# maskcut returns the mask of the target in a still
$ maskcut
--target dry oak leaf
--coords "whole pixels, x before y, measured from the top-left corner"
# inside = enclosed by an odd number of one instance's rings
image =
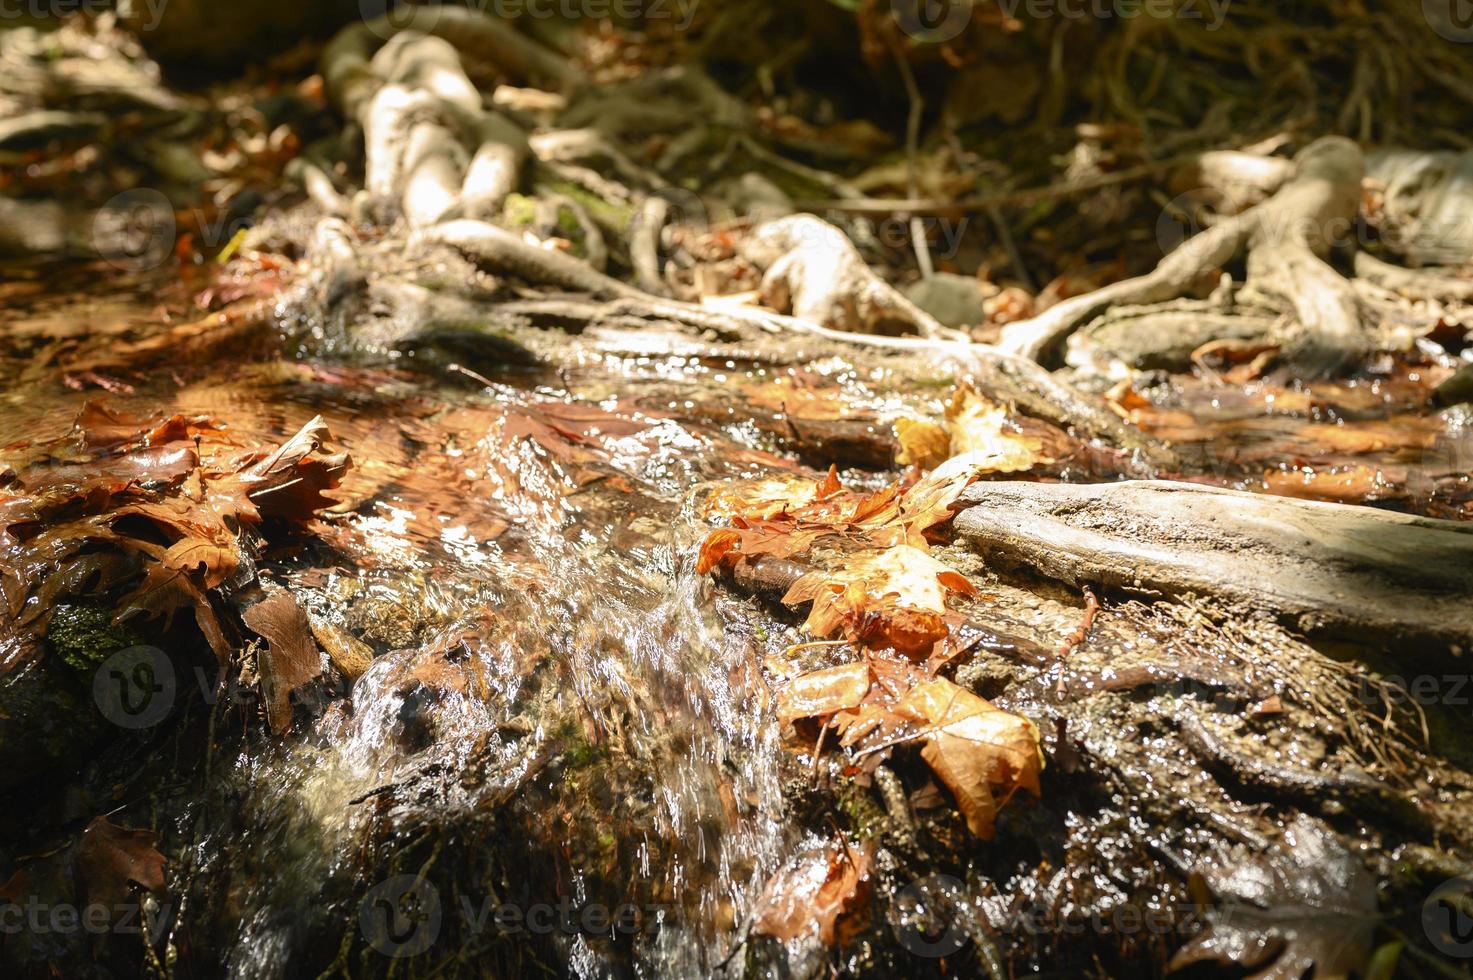
[[[1019,788],[1040,795],[1040,776],[1044,763],[1036,727],[1028,719],[1005,712],[984,699],[944,679],[937,678],[913,687],[895,705],[894,714],[927,726],[919,737],[925,739],[921,755],[954,795],[972,833],[986,840],[992,836],[996,813]]]
[[[874,645],[890,645],[907,654],[928,652],[932,644],[947,634],[942,617],[947,592],[975,593],[975,587],[963,576],[914,546],[898,545],[881,552],[854,557],[842,568],[807,573],[792,584],[782,601],[789,606],[811,601],[812,605],[804,627],[816,638],[826,638],[844,628]]]
[[[857,848],[843,842],[807,852],[770,878],[761,897],[753,932],[787,942],[816,930],[825,945],[844,945],[863,927],[867,901],[872,889],[872,880],[869,873],[870,855],[868,848]]]

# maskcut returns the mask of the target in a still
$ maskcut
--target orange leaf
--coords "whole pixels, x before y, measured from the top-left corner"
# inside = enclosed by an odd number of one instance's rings
[[[768,882],[761,899],[753,931],[786,942],[816,930],[826,945],[845,944],[863,925],[866,902],[873,886],[869,873],[870,855],[868,848],[855,848],[844,842],[838,847],[829,845],[821,850],[809,852],[773,876]]]
[[[1029,720],[1000,710],[989,702],[944,679],[936,678],[912,688],[896,705],[895,714],[928,725],[922,756],[954,795],[971,831],[981,838],[991,838],[997,811],[1020,787],[1038,795],[1043,761],[1037,729]]]
[[[825,715],[856,706],[862,702],[870,687],[869,666],[862,661],[841,666],[812,671],[795,678],[786,685],[778,695],[775,710],[777,717],[785,724],[798,719]]]

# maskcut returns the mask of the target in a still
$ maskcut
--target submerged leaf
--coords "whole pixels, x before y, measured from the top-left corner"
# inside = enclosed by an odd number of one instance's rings
[[[88,901],[106,906],[110,910],[130,899],[131,882],[155,893],[165,888],[165,859],[155,846],[157,838],[153,832],[119,828],[100,815],[89,823],[76,847],[74,865],[78,881]]]
[[[274,734],[281,734],[290,728],[292,716],[290,694],[321,675],[321,663],[306,612],[288,592],[278,591],[245,610],[242,617],[247,626],[267,640],[268,648],[259,660],[259,671],[269,726]]]
[[[1359,860],[1339,843],[1327,827],[1310,817],[1300,816],[1285,830],[1282,843],[1262,853],[1236,853],[1206,866],[1193,877],[1218,897],[1208,914],[1208,927],[1179,950],[1168,967],[1173,971],[1205,960],[1252,971],[1252,980],[1296,980],[1311,973],[1317,977],[1342,977],[1364,973],[1377,923],[1376,881]]]
[[[815,931],[826,945],[843,945],[862,928],[866,904],[872,888],[869,850],[850,846],[846,841],[806,854],[774,875],[768,882],[761,898],[753,932],[786,942]]]

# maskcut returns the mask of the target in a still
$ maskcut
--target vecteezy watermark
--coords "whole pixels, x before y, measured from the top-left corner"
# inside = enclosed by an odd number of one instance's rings
[[[943,43],[957,37],[971,21],[973,10],[972,0],[891,0],[892,14],[897,23],[906,34],[916,40],[927,43]]]
[[[1226,17],[1231,0],[995,0],[998,11],[1009,21],[1062,19],[1071,20],[1130,20],[1139,17],[1203,22],[1205,30],[1214,31],[1221,27]],[[926,43],[942,43],[959,36],[972,19],[975,0],[891,0],[892,15],[902,30],[915,40]]]
[[[97,17],[114,9],[113,0],[0,0],[0,21],[27,19],[36,20],[55,19],[79,14]],[[115,5],[120,12],[128,11],[134,30],[151,31],[159,26],[167,0],[123,0]]]
[[[1214,923],[1223,923],[1240,914],[1263,915],[1262,908],[1228,898],[1210,906],[1167,901],[1124,901],[1089,909],[1074,907],[1063,909],[1040,903],[1024,903],[985,915],[973,905],[962,882],[948,875],[932,875],[914,881],[897,893],[895,904],[897,915],[891,926],[900,945],[914,955],[927,958],[951,957],[969,945],[975,933],[1051,937],[1093,935],[1181,937]]]
[[[164,935],[165,926],[171,919],[172,908],[169,904],[124,902],[110,904],[98,902],[81,905],[47,902],[32,894],[21,900],[0,901],[0,935],[64,936],[82,933],[93,934],[145,935],[151,945]]]
[[[931,875],[912,882],[898,893],[895,902],[897,917],[892,925],[897,940],[909,953],[926,958],[940,958],[954,955],[971,942],[971,937],[948,906],[952,898],[963,890],[962,881],[947,875]]]
[[[1453,673],[1404,676],[1393,674],[1378,675],[1374,678],[1361,676],[1357,684],[1357,694],[1360,701],[1375,710],[1385,705],[1402,706],[1414,704],[1420,707],[1441,706],[1455,708],[1473,707],[1473,675]]]
[[[93,696],[100,713],[112,723],[126,729],[143,729],[156,725],[168,715],[175,701],[176,677],[172,662],[162,650],[151,646],[133,646],[114,653],[99,666],[93,678]]]
[[[677,31],[685,31],[691,26],[701,0],[469,0],[463,6],[497,20],[526,18],[541,20],[556,18],[564,20],[590,19],[636,21],[674,20]],[[438,2],[414,3],[403,0],[359,0],[360,15],[373,33],[385,39],[407,28],[430,33],[438,23],[445,6]]]
[[[177,229],[173,207],[163,193],[151,188],[133,188],[114,196],[94,215],[92,226],[92,243],[99,256],[114,266],[131,271],[142,271],[159,266],[173,253]]]
[[[110,722],[126,729],[141,729],[153,727],[166,719],[180,699],[180,694],[188,690],[188,672],[181,678],[172,660],[164,651],[152,646],[136,646],[117,651],[100,664],[92,678],[93,697],[100,714]],[[244,688],[237,673],[226,674],[223,684],[204,667],[195,664],[192,668],[192,679],[204,704],[211,707],[223,698],[228,702]]]
[[[1425,934],[1432,946],[1445,955],[1458,958],[1473,958],[1473,877],[1463,876],[1443,882],[1429,895],[1422,908],[1422,923]]]
[[[1458,43],[1473,43],[1473,0],[1423,0],[1422,5],[1424,19],[1435,33],[1446,40]]]
[[[917,234],[923,236],[930,245],[930,251],[933,259],[944,260],[955,258],[960,250],[962,240],[970,223],[967,217],[952,218],[941,216],[918,216],[914,218],[896,215],[874,222],[873,234],[876,241],[889,248],[901,250],[913,245]]]
[[[410,875],[392,876],[369,889],[360,905],[359,914],[360,932],[371,947],[386,956],[407,958],[417,956],[429,949],[438,939],[443,922],[443,912],[438,890],[432,883]]]
[[[174,209],[168,198],[156,189],[141,187],[121,192],[113,197],[94,214],[91,227],[91,248],[98,256],[116,267],[135,272],[157,268],[174,257],[181,219],[195,248],[208,256],[217,254],[232,242],[236,235],[257,222],[251,216],[224,211],[213,215],[199,208]]]
[[[635,935],[667,920],[672,909],[663,905],[625,903],[612,907],[596,902],[575,902],[567,896],[553,902],[511,903],[461,894],[452,912],[458,915],[461,931],[477,936],[492,932],[502,935]],[[384,955],[396,958],[416,957],[431,948],[442,934],[447,910],[434,883],[412,875],[395,875],[375,885],[366,892],[359,907],[360,932],[371,948]]]

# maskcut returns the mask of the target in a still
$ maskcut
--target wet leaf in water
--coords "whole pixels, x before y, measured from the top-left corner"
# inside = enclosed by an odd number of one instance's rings
[[[766,521],[747,522],[737,518],[741,526],[713,531],[703,545],[698,557],[697,574],[705,574],[717,566],[730,567],[738,559],[767,555],[780,558],[789,558],[805,552],[821,534],[821,530],[793,530],[790,526]]]
[[[1272,494],[1305,499],[1333,501],[1356,504],[1401,496],[1405,493],[1395,485],[1398,481],[1388,479],[1384,469],[1359,465],[1343,468],[1308,468],[1296,470],[1274,470],[1264,473],[1263,488]],[[1406,482],[1404,472],[1400,482]]]
[[[316,418],[275,451],[240,453],[218,435],[220,426],[211,420],[174,415],[156,423],[115,413],[94,402],[85,408],[71,434],[38,450],[28,447],[0,499],[0,584],[11,613],[38,631],[46,630],[51,607],[68,596],[93,596],[106,602],[121,617],[136,614],[167,619],[180,610],[189,608],[223,666],[236,651],[213,607],[208,594],[235,576],[243,563],[241,536],[252,531],[264,513],[295,521],[311,520],[315,508],[328,502],[319,492],[333,485],[349,463],[345,454],[323,454],[326,430]],[[4,658],[7,670],[21,660],[12,654]],[[45,465],[52,457],[69,460],[62,466]]]
[[[706,498],[702,510],[705,517],[713,519],[730,519],[737,516],[749,519],[772,519],[782,515],[791,515],[802,511],[806,506],[840,491],[836,478],[820,482],[807,478],[782,478],[726,484],[717,488]]]
[[[76,847],[73,860],[78,882],[89,903],[97,903],[112,909],[130,899],[132,882],[151,892],[161,892],[165,886],[165,858],[156,848],[157,836],[149,831],[124,829],[111,824],[104,816],[99,816],[89,823]]]
[[[761,898],[753,932],[787,942],[815,931],[826,945],[843,945],[863,928],[867,903],[872,890],[872,881],[869,873],[870,855],[868,848],[855,848],[844,842],[806,854],[774,875],[768,882]]]
[[[247,626],[267,640],[268,648],[260,657],[258,670],[270,728],[274,734],[282,734],[290,728],[292,717],[290,694],[321,675],[321,662],[305,610],[288,592],[278,591],[244,611],[242,617]]]
[[[859,706],[869,691],[871,683],[869,665],[863,661],[836,667],[811,671],[793,679],[779,693],[775,709],[776,717],[785,724],[803,718],[823,716]]]
[[[734,527],[711,531],[702,547],[696,566],[702,575],[717,567],[730,568],[745,558],[760,555],[788,558],[804,553],[822,536],[838,536],[838,543],[860,548],[887,548],[904,544],[923,551],[927,546],[927,532],[952,516],[952,505],[979,471],[964,465],[949,471],[946,466],[904,491],[894,485],[869,494],[845,489],[832,469],[824,480],[799,479],[754,481],[724,486],[708,497],[705,506],[706,516],[730,518]]]
[[[1364,973],[1377,923],[1376,880],[1355,856],[1346,850],[1322,823],[1301,815],[1284,831],[1282,843],[1262,853],[1238,852],[1209,864],[1193,875],[1218,898],[1208,913],[1208,928],[1180,949],[1169,964],[1173,971],[1205,960],[1250,971],[1254,980],[1298,980],[1312,971],[1315,977],[1340,977]]]
[[[912,687],[895,705],[895,714],[926,725],[922,756],[954,795],[971,831],[981,838],[991,838],[997,811],[1020,788],[1039,796],[1043,761],[1037,729],[1029,720],[1009,713],[941,677]]]

